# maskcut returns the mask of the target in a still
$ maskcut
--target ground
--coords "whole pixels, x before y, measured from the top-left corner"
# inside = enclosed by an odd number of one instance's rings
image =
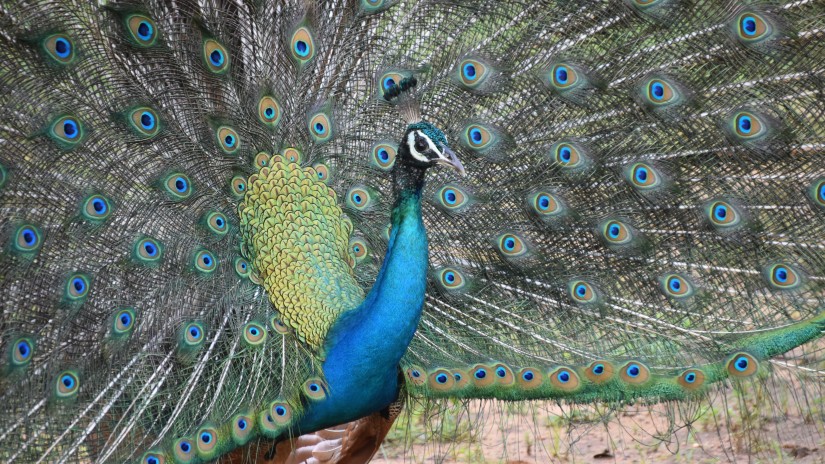
[[[764,383],[756,382],[741,389],[725,388],[710,394],[710,406],[641,405],[632,407],[618,414],[609,414],[605,407],[596,408],[541,404],[515,404],[475,401],[457,405],[446,411],[426,411],[421,405],[412,405],[398,420],[374,459],[373,463],[451,463],[455,462],[521,464],[525,463],[610,463],[670,463],[767,462],[825,463],[825,400],[820,396],[822,384],[804,389],[777,383],[794,381],[779,377]],[[674,424],[685,424],[685,417],[693,417],[690,427],[675,427],[672,435],[669,417],[674,417]],[[820,376],[807,381],[825,382]],[[664,441],[659,437],[671,437]]]

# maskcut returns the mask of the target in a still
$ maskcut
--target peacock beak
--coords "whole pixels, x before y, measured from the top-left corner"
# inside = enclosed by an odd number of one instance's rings
[[[459,173],[462,177],[467,175],[462,164],[453,151],[446,146],[440,143],[441,155],[436,161],[437,163],[449,166]]]

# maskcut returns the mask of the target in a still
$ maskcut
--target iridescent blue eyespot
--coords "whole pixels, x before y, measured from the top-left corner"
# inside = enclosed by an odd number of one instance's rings
[[[574,302],[587,304],[596,302],[598,295],[594,288],[590,283],[580,280],[574,280],[568,284],[568,291]]]
[[[58,398],[67,399],[77,394],[79,387],[79,380],[77,374],[71,371],[65,371],[58,375],[57,379],[55,392]]]
[[[730,204],[724,201],[716,201],[709,203],[706,207],[711,224],[719,230],[728,230],[741,223],[741,217],[739,211]]]
[[[67,58],[71,53],[71,43],[64,38],[59,38],[55,40],[55,53],[61,58]]]
[[[15,249],[21,252],[32,252],[37,250],[41,246],[42,242],[41,235],[39,229],[31,225],[22,225],[17,229],[13,243]]]
[[[736,31],[738,39],[745,45],[757,44],[777,35],[774,32],[774,27],[768,17],[752,12],[742,12],[738,17],[736,24]]]
[[[218,74],[223,74],[228,71],[230,59],[225,47],[214,39],[206,39],[203,43],[203,52],[207,67],[212,72]]]
[[[520,237],[512,233],[506,233],[499,236],[497,240],[498,248],[501,253],[508,257],[516,257],[521,256],[527,253],[527,247]]]
[[[117,336],[122,336],[130,333],[134,325],[135,319],[135,311],[129,307],[118,311],[115,315],[112,327],[112,335]]]
[[[441,373],[436,376],[436,381],[441,384],[445,384],[448,380],[448,378],[446,374]]]
[[[605,368],[603,364],[597,364],[591,368],[594,374],[600,375],[604,372]]]
[[[295,30],[290,41],[291,45],[292,57],[300,64],[304,64],[313,58],[315,54],[315,45],[310,31],[305,27],[300,27]]]
[[[90,281],[87,276],[80,274],[76,274],[69,277],[66,289],[66,297],[71,301],[77,302],[83,300],[88,294],[90,287]]]
[[[502,367],[500,367],[496,369],[496,375],[501,378],[505,377],[507,375],[507,371]]]
[[[529,371],[525,371],[522,375],[522,378],[526,381],[532,381],[534,377],[534,373],[533,372],[528,370]]]
[[[31,361],[34,348],[31,340],[27,338],[20,338],[13,343],[11,349],[11,364],[16,367],[20,367],[26,365]]]
[[[385,90],[389,90],[390,89],[397,84],[394,78],[389,76],[384,78],[383,82],[383,86]]]
[[[733,355],[728,363],[727,368],[728,374],[734,377],[747,377],[757,372],[759,364],[758,361],[747,353],[738,353]]]
[[[280,416],[284,416],[287,412],[286,408],[281,405],[279,405],[275,407],[275,411],[276,415]]]
[[[202,273],[207,274],[213,272],[217,267],[218,262],[212,253],[206,250],[201,250],[196,254],[194,263],[196,270]]]
[[[185,441],[183,441],[179,443],[179,447],[182,452],[188,454],[191,450],[191,444]]]
[[[480,368],[476,370],[474,374],[475,378],[480,379],[484,379],[487,375],[486,369]]]
[[[124,20],[127,30],[136,44],[145,47],[150,46],[155,44],[157,37],[157,33],[154,22],[149,18],[143,15],[137,14],[133,14],[124,18]]]
[[[694,286],[688,278],[678,274],[667,274],[660,278],[661,289],[666,296],[680,299],[684,299],[693,295],[694,291]]]
[[[802,282],[800,275],[792,266],[784,263],[778,263],[766,267],[763,272],[766,276],[769,283],[777,289],[788,290],[798,287]]]
[[[71,119],[68,119],[63,122],[63,131],[66,137],[70,139],[74,139],[78,136],[79,132],[77,122]]]
[[[183,342],[190,347],[197,347],[203,342],[204,338],[204,332],[203,328],[199,323],[195,322],[191,322],[184,327],[182,332]]]
[[[164,188],[171,197],[176,200],[182,200],[188,198],[192,192],[189,179],[186,175],[178,173],[173,173],[167,177],[164,183]]]

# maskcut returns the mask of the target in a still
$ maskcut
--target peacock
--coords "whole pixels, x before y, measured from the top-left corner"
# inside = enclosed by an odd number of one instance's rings
[[[632,405],[663,404],[687,410],[729,386],[759,385],[808,391],[791,401],[811,406],[811,421],[825,421],[820,399],[825,381],[825,85],[825,4],[817,0],[325,0],[11,0],[0,4],[0,351],[0,459],[6,462],[171,463],[309,461],[368,462],[405,404],[450,405],[478,399],[535,404],[545,400],[575,408],[598,404],[619,411]]]

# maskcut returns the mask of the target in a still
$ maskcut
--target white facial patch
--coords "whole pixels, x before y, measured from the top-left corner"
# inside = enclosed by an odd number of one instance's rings
[[[416,159],[422,162],[426,163],[432,161],[423,154],[416,150],[415,146],[416,136],[417,135],[424,139],[428,144],[430,149],[440,157],[442,157],[442,153],[435,145],[429,137],[420,131],[415,131],[408,134],[407,143],[410,150],[411,155]]]

